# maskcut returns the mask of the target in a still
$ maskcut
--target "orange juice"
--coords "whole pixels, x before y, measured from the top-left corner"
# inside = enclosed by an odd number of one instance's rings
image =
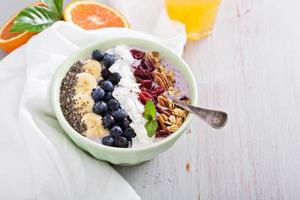
[[[172,19],[177,20],[185,24],[188,38],[194,40],[198,40],[207,36],[211,34],[217,13],[221,0],[165,0],[166,4],[167,11],[169,15]]]

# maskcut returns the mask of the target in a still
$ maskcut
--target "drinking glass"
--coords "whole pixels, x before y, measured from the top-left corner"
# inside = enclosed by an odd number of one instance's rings
[[[213,28],[215,20],[221,0],[165,0],[166,8],[169,15],[171,19],[177,20],[185,24],[188,38],[194,40],[198,40],[208,36],[212,33]]]

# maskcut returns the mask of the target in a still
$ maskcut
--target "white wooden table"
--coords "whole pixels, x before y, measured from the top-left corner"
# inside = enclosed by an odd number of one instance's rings
[[[151,161],[135,167],[115,167],[134,188],[142,199],[192,199],[228,200],[261,199],[280,199],[295,200],[300,199],[300,10],[300,0],[224,0],[221,7],[214,34],[210,37],[200,42],[189,42],[185,50],[184,57],[191,67],[196,77],[200,93],[199,104],[206,107],[216,108],[228,111],[230,118],[227,127],[220,131],[213,130],[201,122],[194,120],[189,131],[181,137],[177,143],[169,150]],[[7,17],[33,0],[16,1],[0,1],[0,23],[4,22]]]

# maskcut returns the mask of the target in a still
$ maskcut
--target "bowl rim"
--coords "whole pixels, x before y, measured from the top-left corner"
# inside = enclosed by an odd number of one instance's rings
[[[85,144],[97,149],[98,150],[109,151],[119,153],[134,152],[138,152],[152,150],[165,145],[180,136],[188,126],[191,121],[193,116],[189,113],[183,124],[173,133],[167,137],[153,143],[154,144],[146,145],[141,147],[133,148],[119,148],[107,146],[95,142],[79,133],[68,123],[63,114],[60,106],[59,97],[60,88],[62,79],[65,75],[64,71],[68,71],[71,66],[66,66],[70,61],[79,57],[82,52],[90,50],[98,49],[102,45],[108,45],[112,47],[119,45],[130,45],[138,47],[136,48],[154,49],[167,55],[167,57],[172,58],[170,62],[178,69],[182,72],[184,70],[183,76],[185,81],[189,82],[188,87],[190,91],[191,98],[191,104],[197,105],[198,99],[198,93],[196,81],[190,68],[183,59],[176,54],[168,47],[152,40],[148,39],[132,37],[122,37],[115,37],[108,39],[100,40],[91,44],[85,46],[74,52],[70,55],[59,65],[54,74],[52,79],[51,86],[51,100],[53,109],[58,120],[60,125],[67,135],[73,140],[70,134]],[[143,47],[145,46],[152,46],[150,47]],[[186,80],[190,79],[190,81]],[[78,143],[74,141],[76,144]]]

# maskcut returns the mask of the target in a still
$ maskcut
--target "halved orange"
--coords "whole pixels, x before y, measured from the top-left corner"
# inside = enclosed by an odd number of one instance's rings
[[[26,32],[28,31],[15,33],[10,31],[13,25],[15,19],[17,15],[16,15],[12,17],[6,22],[6,23],[0,30],[0,48],[4,50],[7,53],[9,53],[20,46],[26,43],[33,35],[37,34],[38,33]],[[32,6],[37,5],[41,6],[45,6],[46,5],[40,2],[39,2],[31,5]]]
[[[120,13],[113,9],[103,4],[97,2],[85,1],[75,1],[68,4],[64,11],[64,17],[65,21],[71,22],[87,30],[91,30],[103,28],[108,27],[130,27],[127,21]]]

